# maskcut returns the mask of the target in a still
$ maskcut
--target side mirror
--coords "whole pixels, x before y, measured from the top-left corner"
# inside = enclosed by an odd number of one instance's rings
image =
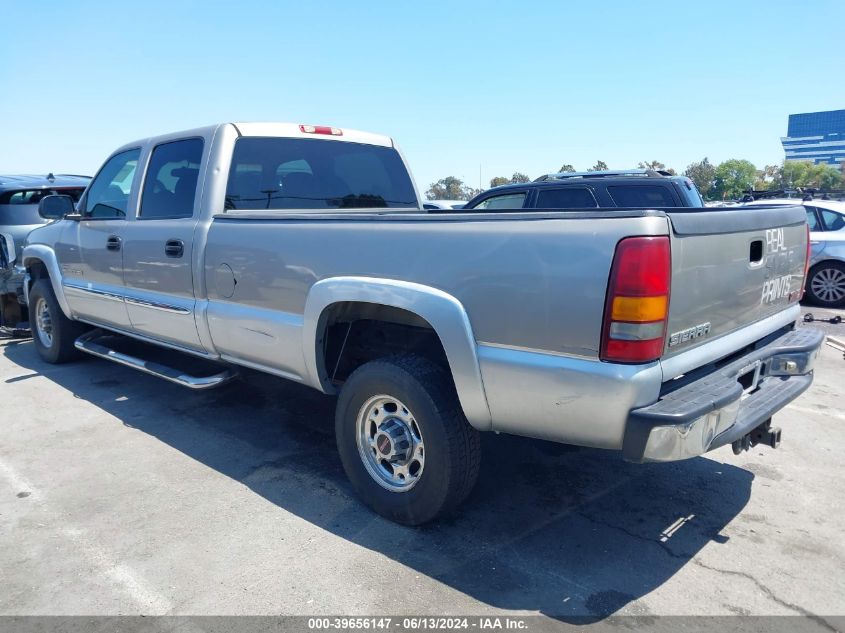
[[[65,195],[49,195],[41,199],[39,203],[38,210],[39,216],[45,219],[51,220],[60,219],[75,212],[74,203],[73,199],[69,196]]]

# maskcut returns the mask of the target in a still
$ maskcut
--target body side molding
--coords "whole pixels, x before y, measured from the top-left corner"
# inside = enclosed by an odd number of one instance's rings
[[[468,317],[462,304],[453,296],[435,288],[415,283],[390,279],[363,277],[334,277],[319,281],[312,286],[306,300],[303,329],[303,350],[309,382],[329,394],[336,390],[327,380],[318,351],[322,346],[327,309],[332,304],[344,302],[370,303],[403,309],[416,314],[428,322],[440,339],[444,348],[462,408],[470,424],[480,430],[491,430],[491,418],[478,360],[476,343]]]

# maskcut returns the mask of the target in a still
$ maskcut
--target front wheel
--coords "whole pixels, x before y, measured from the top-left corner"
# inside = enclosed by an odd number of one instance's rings
[[[48,363],[57,364],[76,358],[80,355],[74,345],[76,338],[82,334],[86,329],[84,325],[70,319],[62,312],[48,279],[38,279],[29,294],[30,315],[34,345],[41,358]]]
[[[455,509],[471,491],[477,479],[480,462],[480,434],[465,420],[449,373],[437,365],[421,357],[408,355],[369,362],[357,369],[344,384],[337,404],[336,421],[336,439],[343,467],[355,491],[365,503],[380,515],[405,525],[419,525]]]
[[[821,262],[811,269],[806,286],[808,298],[815,304],[831,308],[837,308],[845,306],[845,264],[835,261]]]

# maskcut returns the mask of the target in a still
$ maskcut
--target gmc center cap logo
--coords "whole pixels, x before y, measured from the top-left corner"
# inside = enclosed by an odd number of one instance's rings
[[[376,442],[379,452],[383,455],[388,455],[390,451],[391,441],[389,437],[385,434],[381,434]]]

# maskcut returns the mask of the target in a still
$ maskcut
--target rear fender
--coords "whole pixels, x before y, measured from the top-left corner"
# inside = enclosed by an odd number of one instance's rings
[[[322,361],[321,349],[326,323],[327,308],[339,302],[362,302],[399,308],[413,313],[426,320],[432,327],[443,345],[461,405],[469,422],[480,430],[490,430],[491,417],[479,367],[475,340],[469,320],[463,306],[455,297],[435,288],[406,281],[364,277],[334,277],[317,282],[310,290],[306,301],[303,329],[303,348],[306,370],[310,383],[327,393],[335,393],[335,388],[328,380]]]

